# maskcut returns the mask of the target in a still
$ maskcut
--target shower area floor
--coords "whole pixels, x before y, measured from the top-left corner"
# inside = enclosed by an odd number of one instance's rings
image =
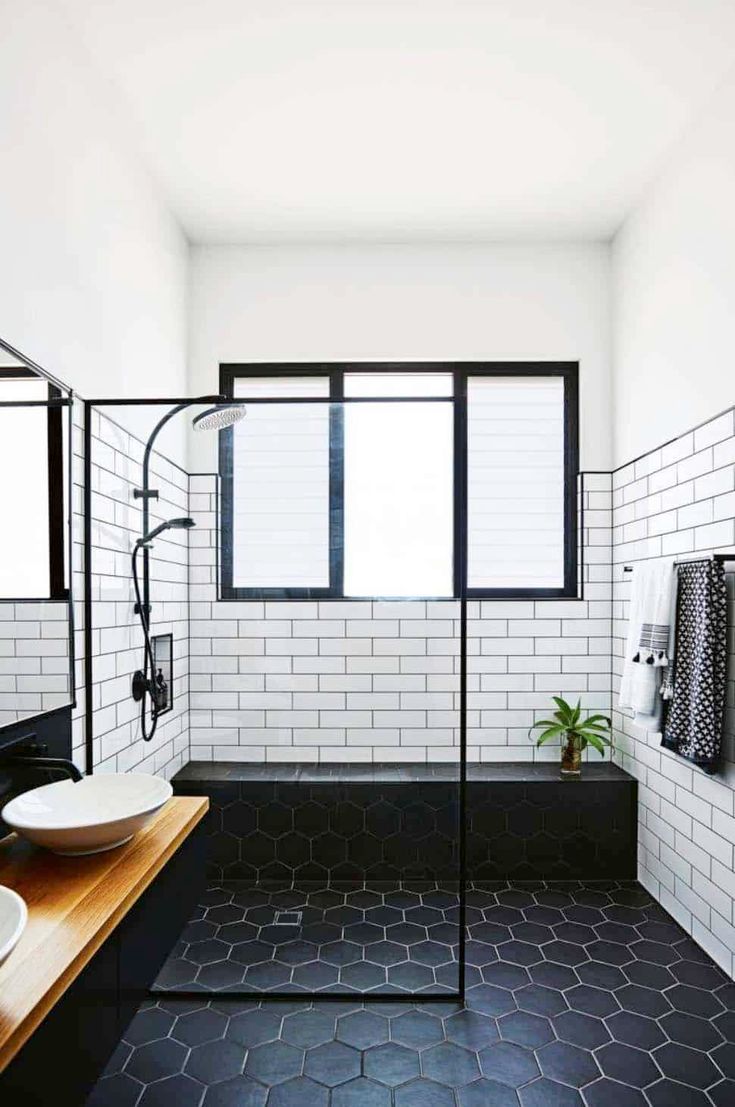
[[[254,886],[235,881],[210,884],[156,980],[154,991],[252,992],[423,993],[449,993],[458,991],[459,902],[457,885],[432,882],[374,882],[324,886],[315,882],[286,887],[275,884]]]

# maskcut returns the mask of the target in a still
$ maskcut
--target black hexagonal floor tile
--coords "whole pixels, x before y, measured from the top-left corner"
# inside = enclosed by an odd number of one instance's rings
[[[300,1075],[304,1052],[282,1041],[275,1041],[256,1046],[248,1052],[245,1067],[245,1073],[260,1082],[269,1085],[280,1083]]]
[[[201,1100],[201,1085],[195,1080],[183,1074],[172,1075],[147,1086],[138,1102],[143,1107],[169,1107],[173,1102],[179,1107],[198,1107]]]
[[[304,1074],[327,1087],[335,1087],[360,1075],[360,1053],[353,1048],[337,1041],[333,1041],[316,1047],[306,1053],[304,1064]]]
[[[735,1081],[735,1045],[728,1042],[717,1047],[712,1051],[711,1056],[727,1079]]]
[[[554,1034],[548,1019],[539,1015],[523,1011],[516,1011],[503,1016],[497,1021],[497,1029],[502,1039],[532,1049],[537,1048],[555,1039]]]
[[[578,1090],[547,1078],[542,1077],[520,1089],[518,1093],[523,1107],[583,1107],[583,1100]]]
[[[553,1029],[559,1039],[589,1050],[593,1050],[609,1041],[611,1036],[601,1019],[578,1011],[569,1011],[563,1013],[552,1020]]]
[[[628,981],[632,984],[658,991],[662,991],[671,986],[675,983],[675,979],[667,967],[657,965],[647,962],[635,960],[625,965],[623,971]]]
[[[661,1020],[661,1025],[652,1019],[627,1011],[621,1011],[606,1019],[606,1026],[613,1038],[617,1041],[641,1049],[649,1051],[654,1049],[665,1041],[665,1036],[661,1027],[672,1015],[667,1016]]]
[[[466,998],[467,1006],[472,1010],[480,1011],[489,1015],[499,1016],[515,1009],[523,1004],[517,1004],[513,993],[507,989],[484,983],[468,989]],[[529,989],[519,989],[519,996]]]
[[[388,1019],[368,1010],[348,1014],[339,1018],[337,1024],[337,1040],[361,1050],[386,1043],[389,1038],[389,1026]]]
[[[592,1054],[587,1050],[566,1042],[558,1041],[549,1044],[537,1051],[537,1058],[543,1074],[548,1079],[579,1088],[588,1084],[601,1075]]]
[[[483,1077],[473,1083],[457,1089],[456,1094],[459,1107],[518,1107],[518,1095],[513,1087]]]
[[[185,1046],[169,1038],[165,1038],[144,1044],[135,1049],[126,1066],[126,1073],[144,1084],[148,1084],[181,1071],[186,1060],[187,1050]]]
[[[225,1016],[209,1007],[200,1009],[178,1017],[170,1035],[187,1046],[195,1046],[222,1038],[228,1026],[228,1020]],[[129,1030],[125,1036],[130,1041]]]
[[[391,1040],[413,1049],[422,1049],[439,1043],[444,1040],[444,1030],[441,1020],[431,1014],[430,1009],[425,1011],[421,1010],[413,1010],[402,1014],[390,1021],[390,1034]],[[452,1041],[457,1041],[456,1037],[452,1037],[448,1032],[446,1037]],[[456,1044],[466,1044],[464,1041]]]
[[[242,1073],[246,1052],[242,1046],[231,1040],[222,1039],[193,1046],[187,1060],[183,1071],[206,1085],[218,1081],[232,1078]]]
[[[665,1078],[646,1089],[646,1098],[653,1107],[709,1107],[712,1102],[707,1093],[697,1089],[677,1083],[669,1079]]]
[[[724,1080],[709,1090],[708,1094],[715,1107],[730,1107],[735,1100],[735,1080]]]
[[[204,1098],[203,1107],[264,1107],[268,1092],[266,1088],[246,1076],[240,1076],[229,1080],[216,1083],[208,1086]]]
[[[483,1076],[515,1089],[541,1075],[533,1051],[513,1043],[500,1041],[480,1052],[479,1057]]]
[[[329,1100],[329,1090],[324,1086],[316,1083],[308,1077],[298,1076],[271,1088],[268,1094],[268,1107],[301,1107],[305,1104],[309,1104],[309,1107],[327,1107]]]
[[[157,1007],[149,1007],[139,1010],[128,1027],[124,1038],[131,1046],[137,1046],[163,1038],[167,1037],[175,1021],[175,1016]]]
[[[329,1009],[323,1010],[310,1009],[292,1014],[284,1018],[280,1036],[282,1040],[293,1046],[304,1049],[309,1049],[333,1040],[335,1036],[336,1014]]]
[[[638,1088],[643,1088],[659,1079],[661,1074],[649,1053],[619,1042],[612,1042],[598,1050],[596,1054],[597,1061],[605,1076]]]
[[[620,1083],[607,1077],[604,1077],[584,1087],[584,1097],[588,1107],[649,1107],[649,1102],[641,1091],[636,1088]]]
[[[428,1079],[420,1078],[395,1089],[395,1107],[454,1107],[455,1101],[452,1089],[446,1086],[438,1084]]]
[[[705,1089],[720,1080],[720,1071],[706,1054],[679,1043],[666,1043],[655,1050],[652,1055],[665,1077],[696,1088]],[[717,1050],[712,1055],[717,1061]]]
[[[487,983],[512,990],[522,987],[530,983],[530,977],[527,969],[517,964],[512,964],[501,960],[485,966],[481,970],[482,979]],[[501,946],[497,948],[499,952],[505,947]]]
[[[426,1049],[421,1056],[421,1066],[423,1075],[441,1084],[451,1087],[459,1087],[477,1080],[481,1074],[475,1053],[453,1042],[444,1042]]]
[[[367,1051],[364,1058],[364,1074],[379,1083],[392,1087],[406,1083],[420,1075],[419,1052],[396,1043],[392,1042]]]
[[[144,1086],[138,1081],[125,1073],[107,1073],[98,1081],[87,1100],[85,1107],[135,1107],[139,1099]]]
[[[226,1037],[235,1041],[249,1049],[266,1042],[275,1040],[279,1037],[284,1013],[278,1006],[274,1005],[270,1008],[256,1009],[234,1014],[230,1019],[226,1032]]]
[[[712,1018],[723,1011],[723,1006],[715,994],[689,985],[678,984],[667,990],[666,997],[672,1007],[680,1011],[705,1018]]]
[[[551,1016],[559,1014],[568,1008],[568,1004],[564,994],[560,991],[540,985],[533,984],[519,988],[514,994],[518,1007],[523,1010],[542,1015]]]
[[[331,1096],[331,1107],[391,1107],[391,1092],[389,1088],[364,1077],[358,1077],[348,1082],[340,1085],[333,1090]],[[303,1099],[294,1107],[311,1107],[311,1100]]]

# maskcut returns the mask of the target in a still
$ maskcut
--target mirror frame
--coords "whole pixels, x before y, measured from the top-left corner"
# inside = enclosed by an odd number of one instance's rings
[[[55,601],[53,597],[41,598],[37,602],[67,602],[69,661],[69,701],[62,706],[29,714],[11,722],[0,724],[0,747],[7,732],[28,725],[32,725],[35,720],[47,718],[60,711],[74,710],[77,706],[74,601],[74,573],[73,494],[74,488],[73,409],[75,394],[71,388],[0,337],[0,354],[5,353],[18,362],[20,367],[44,379],[59,392],[59,397],[53,401],[53,406],[67,410],[67,441],[69,450],[66,496],[66,518],[68,553],[66,570],[68,583],[65,596]]]

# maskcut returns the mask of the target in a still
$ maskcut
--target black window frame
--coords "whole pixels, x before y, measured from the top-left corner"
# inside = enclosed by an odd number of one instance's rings
[[[322,588],[233,587],[233,521],[232,427],[219,434],[220,523],[219,528],[220,571],[218,585],[220,600],[233,601],[310,599],[350,601],[369,599],[411,600],[420,599],[459,599],[463,594],[470,599],[579,599],[577,482],[579,471],[579,362],[408,362],[220,363],[219,390],[224,399],[234,398],[235,381],[250,378],[323,377],[329,380],[329,396],[318,402],[331,404],[329,457],[330,475],[329,507],[330,521],[330,586]],[[343,589],[344,488],[343,483],[343,427],[344,375],[350,373],[405,373],[415,371],[453,376],[453,395],[435,399],[453,406],[454,442],[454,479],[453,594],[449,596],[344,596]],[[467,379],[479,376],[556,376],[564,380],[564,585],[559,588],[471,588],[462,580],[467,568],[460,563],[460,551],[466,550],[467,525]],[[421,402],[421,396],[407,398],[392,397],[385,402]],[[305,402],[295,396],[293,403]]]
[[[64,446],[63,439],[63,410],[64,404],[61,389],[47,380],[48,397],[47,402],[47,464],[48,498],[49,572],[48,595],[8,598],[0,602],[32,602],[65,601],[69,599],[69,589],[66,582]],[[44,381],[44,377],[27,368],[12,366],[0,366],[0,380],[30,379]]]

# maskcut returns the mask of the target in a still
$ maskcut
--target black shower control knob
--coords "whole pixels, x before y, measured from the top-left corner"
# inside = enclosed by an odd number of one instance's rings
[[[148,683],[142,670],[137,670],[134,674],[132,680],[132,696],[135,702],[142,700],[148,689]]]

